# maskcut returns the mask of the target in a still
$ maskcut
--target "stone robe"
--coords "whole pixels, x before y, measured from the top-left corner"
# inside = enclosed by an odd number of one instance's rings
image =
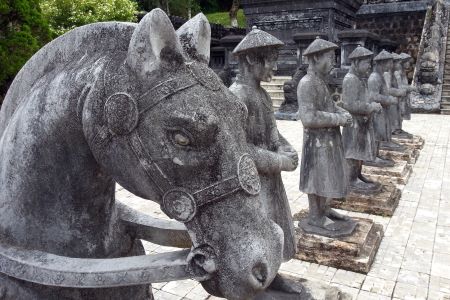
[[[392,133],[391,124],[388,117],[388,111],[390,103],[389,100],[389,92],[388,87],[383,76],[382,76],[377,72],[372,72],[369,77],[368,82],[369,96],[372,101],[380,103],[382,106],[382,110],[374,114],[374,121],[375,137],[377,141],[391,141]]]
[[[373,113],[370,106],[370,101],[368,95],[368,90],[367,83],[354,74],[350,72],[344,77],[342,91],[343,89],[342,99],[344,104],[344,108],[352,114],[353,120],[352,126],[344,127],[342,133],[345,158],[363,161],[373,161],[376,157],[377,147],[375,137],[373,122]]]
[[[402,97],[401,101],[400,102],[400,112],[403,119],[404,120],[411,120],[411,107],[410,92],[408,89],[407,92],[406,96]],[[405,87],[409,87],[409,84],[407,76],[404,70],[400,71],[396,71],[395,75],[396,75],[397,80],[400,84],[401,86]]]
[[[397,98],[398,102],[395,104],[389,105],[388,110],[388,115],[391,125],[391,129],[393,133],[393,131],[401,129],[402,118],[400,108],[400,103],[404,97],[402,94],[403,90],[401,89],[395,74],[389,72],[384,74],[385,80],[389,90],[389,94]]]
[[[296,242],[291,211],[285,189],[281,178],[280,161],[276,152],[282,145],[290,146],[288,142],[280,135],[277,128],[271,99],[267,92],[261,87],[257,88],[252,87],[243,83],[239,80],[230,87],[231,92],[235,94],[246,106],[248,110],[248,116],[246,129],[247,135],[247,141],[250,147],[253,151],[253,156],[260,175],[261,185],[261,199],[266,199],[265,208],[273,221],[279,225],[284,231],[284,260],[290,260],[295,255],[296,247]]]
[[[345,110],[337,106],[332,99],[327,85],[322,79],[312,72],[308,70],[308,74],[300,81],[298,88],[299,114],[304,127],[303,148],[301,160],[300,181],[300,190],[308,194],[313,194],[324,197],[331,198],[341,198],[347,196],[347,186],[348,182],[345,170],[345,161],[342,140],[339,123]]]

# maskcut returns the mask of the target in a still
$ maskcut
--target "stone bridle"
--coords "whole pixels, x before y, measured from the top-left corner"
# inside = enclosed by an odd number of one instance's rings
[[[102,127],[96,137],[104,141],[110,139],[114,135],[127,135],[129,143],[142,168],[158,189],[158,193],[162,196],[162,210],[171,218],[184,223],[192,221],[201,206],[217,201],[230,194],[242,190],[251,195],[257,195],[261,187],[257,169],[250,155],[245,153],[238,159],[235,175],[209,185],[196,191],[188,191],[183,188],[175,187],[160,167],[145,148],[137,130],[140,117],[171,96],[197,85],[201,85],[211,91],[216,92],[221,89],[220,80],[214,72],[201,64],[196,62],[185,63],[188,73],[173,77],[166,80],[139,96],[138,100],[144,99],[151,99],[139,110],[137,102],[129,94],[121,92],[112,95],[106,100],[104,111],[107,124]]]

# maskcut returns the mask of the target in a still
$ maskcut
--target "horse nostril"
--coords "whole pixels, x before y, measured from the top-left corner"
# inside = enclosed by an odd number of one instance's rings
[[[266,264],[262,263],[259,263],[255,265],[252,270],[252,274],[257,281],[263,286],[264,286],[267,281],[268,275],[268,269]]]

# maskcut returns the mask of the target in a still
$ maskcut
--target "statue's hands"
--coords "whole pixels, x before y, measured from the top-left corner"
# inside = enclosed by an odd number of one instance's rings
[[[397,98],[393,96],[389,96],[389,103],[392,104],[397,104]]]
[[[297,168],[299,159],[296,151],[292,152],[289,152],[279,151],[280,166],[280,170],[283,171],[293,171]]]
[[[353,122],[353,118],[350,113],[346,112],[341,114],[341,121],[339,125],[342,126],[346,127],[348,126],[352,126]]]
[[[382,110],[382,107],[380,103],[371,103],[371,108],[372,112],[378,112]]]
[[[285,152],[293,153],[297,153],[297,152],[292,146],[288,144],[283,144],[285,145],[280,145],[278,149],[278,152],[282,152],[287,153]]]

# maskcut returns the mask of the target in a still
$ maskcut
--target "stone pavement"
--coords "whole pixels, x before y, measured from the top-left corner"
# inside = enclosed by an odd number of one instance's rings
[[[385,234],[371,271],[366,275],[297,260],[293,260],[282,265],[281,272],[336,286],[350,294],[356,299],[411,299],[450,300],[450,126],[450,116],[415,114],[412,121],[404,121],[404,129],[411,133],[423,136],[426,142],[414,167],[412,177],[404,188],[400,203],[393,217],[388,218],[357,213],[347,213],[352,216],[360,216],[370,218],[383,225],[385,229]],[[195,300],[218,299],[207,294],[197,282],[190,280],[153,285],[156,300],[189,299]],[[307,196],[298,191],[299,171],[282,174],[293,214],[307,207]],[[117,198],[138,209],[158,217],[167,218],[160,210],[158,205],[150,201],[145,201],[131,194],[122,188],[118,188]],[[301,122],[278,121],[279,130],[292,144],[297,150],[301,151],[302,135]],[[159,253],[173,249],[152,244],[145,242],[147,253]]]

